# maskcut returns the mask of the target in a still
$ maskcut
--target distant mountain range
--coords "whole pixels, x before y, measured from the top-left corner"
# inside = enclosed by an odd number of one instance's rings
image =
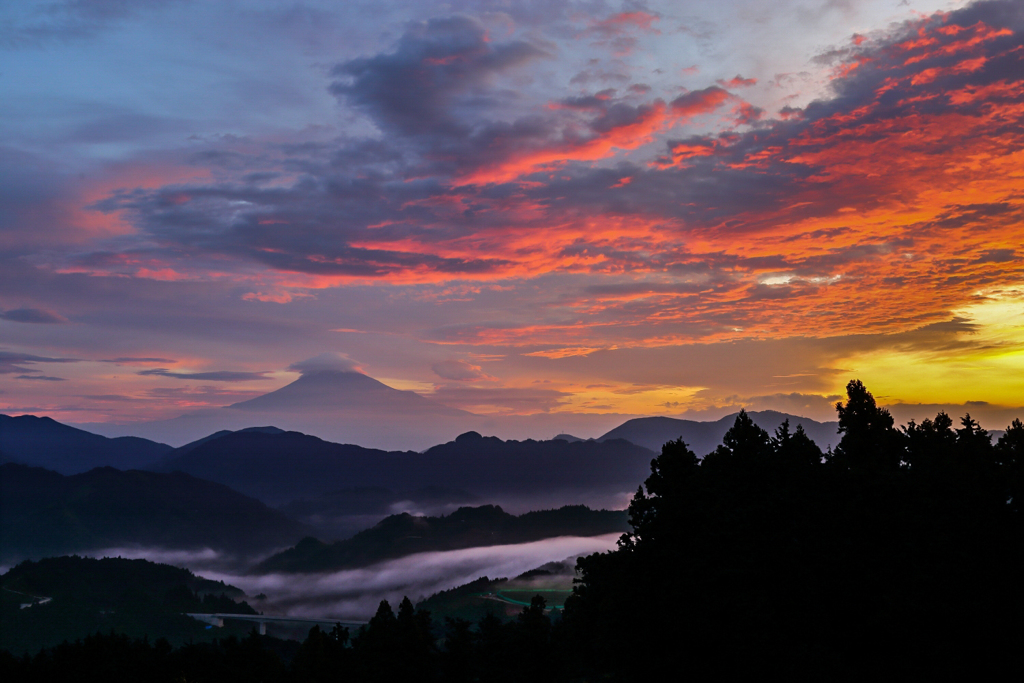
[[[421,452],[389,451],[327,441],[314,436],[269,426],[217,431],[178,448],[132,437],[110,439],[63,425],[48,418],[0,416],[0,448],[6,460],[34,464],[65,473],[78,473],[96,466],[143,469],[166,473],[178,471],[221,484],[278,507],[301,499],[308,503],[302,515],[328,522],[313,522],[322,532],[334,528],[333,536],[354,532],[370,519],[340,519],[349,515],[378,515],[399,511],[390,506],[410,500],[392,492],[372,502],[364,496],[348,496],[349,501],[322,499],[329,493],[370,487],[395,492],[410,492],[434,487],[433,498],[424,513],[485,498],[491,500],[542,496],[546,505],[598,500],[583,494],[611,495],[632,492],[648,475],[650,461],[666,441],[682,437],[699,456],[713,450],[735,419],[732,415],[710,423],[661,417],[631,419],[596,439],[583,440],[564,433],[552,440],[504,440],[471,431]],[[823,449],[837,442],[836,425],[771,411],[749,413],[756,423],[771,432],[786,418],[794,429],[799,423]],[[276,402],[298,385],[303,396],[334,387],[339,380],[358,386],[380,384],[362,374],[338,372],[304,376],[290,386],[254,400]],[[425,399],[410,392],[398,392],[386,387],[382,394],[414,405]]]
[[[701,457],[711,452],[722,442],[722,438],[735,421],[737,413],[733,413],[715,421],[704,422],[666,417],[651,417],[631,419],[601,436],[598,440],[623,439],[659,452],[664,443],[681,437],[695,454]],[[798,425],[803,425],[805,432],[824,451],[838,443],[838,422],[819,422],[803,417],[772,411],[753,411],[747,413],[755,424],[772,434],[785,420],[789,420],[791,430],[795,430]]]
[[[169,420],[121,425],[95,423],[81,426],[108,435],[139,434],[177,445],[223,430],[237,430],[257,424],[274,424],[287,430],[318,434],[334,441],[359,444],[386,449],[424,448],[478,426],[482,417],[450,407],[411,391],[398,390],[360,372],[321,369],[306,372],[293,382],[267,394],[225,407],[194,411]]]
[[[606,490],[631,491],[646,475],[654,452],[623,440],[590,441],[570,443],[562,440],[540,441],[505,441],[471,432],[423,452],[387,451],[334,443],[296,432],[249,431],[231,433],[171,452],[154,467],[160,471],[182,471],[204,479],[219,482],[274,505],[350,487],[381,487],[400,490],[413,490],[427,486],[463,489],[479,496],[528,495],[540,492]]]
[[[542,435],[558,433],[554,439],[581,440],[572,434],[604,434],[595,440],[622,438],[657,452],[665,442],[682,436],[699,456],[712,451],[735,418],[735,413],[710,422],[668,417],[556,412],[527,415],[480,415],[444,405],[430,396],[394,388],[354,369],[306,368],[298,379],[272,392],[228,406],[193,411],[171,419],[127,424],[95,423],[75,426],[110,437],[134,435],[179,447],[222,431],[236,431],[258,425],[273,425],[283,430],[315,435],[327,441],[389,451],[424,450],[435,444],[448,442],[461,433],[471,431],[522,441]],[[837,422],[823,422],[770,410],[750,412],[755,422],[772,433],[787,417],[793,430],[799,423],[823,451],[838,444]],[[1,441],[0,452],[8,452]]]
[[[165,549],[211,549],[249,556],[292,544],[310,532],[309,528],[272,509],[221,484],[205,481],[181,472],[165,473],[101,468],[70,476],[35,467],[9,463],[0,466],[0,561],[8,563],[24,559],[110,548],[137,546]]]
[[[592,510],[582,505],[566,506],[556,510],[537,511],[515,516],[505,512],[499,506],[488,505],[477,507],[463,507],[445,517],[415,517],[406,513],[390,516],[371,528],[361,532],[349,539],[329,544],[307,537],[294,547],[272,556],[258,565],[257,572],[322,572],[361,567],[385,560],[428,551],[444,551],[475,547],[522,543],[560,536],[592,536],[629,530],[626,511]]]
[[[172,450],[171,446],[132,436],[109,438],[62,424],[50,418],[27,415],[15,417],[0,414],[0,462],[13,462],[44,467],[65,474],[77,474],[103,465],[123,469],[136,469],[148,467]]]

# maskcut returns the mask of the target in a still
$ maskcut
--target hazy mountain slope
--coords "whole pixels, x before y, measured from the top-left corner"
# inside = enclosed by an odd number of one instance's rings
[[[56,422],[50,418],[27,415],[15,417],[0,414],[0,458],[5,462],[14,462],[43,467],[65,474],[73,474],[87,471],[96,467],[109,466],[120,469],[145,468],[172,450],[171,446],[136,437],[108,438]]]
[[[134,470],[121,472],[112,468],[98,468],[82,474],[67,476],[40,468],[10,463],[0,466],[0,549],[3,561],[135,545],[172,549],[210,548],[248,555],[288,545],[310,532],[308,528],[260,502],[221,485],[181,473],[166,474]]]
[[[487,505],[478,507],[464,507],[447,516],[435,517],[415,517],[409,514],[393,515],[350,539],[327,544],[312,538],[305,538],[296,546],[272,556],[258,566],[259,572],[319,572],[366,566],[380,561],[428,551],[444,551],[475,547],[522,543],[561,536],[592,536],[628,530],[626,511],[592,510],[584,506],[566,506],[560,509],[532,512],[517,516],[506,513],[499,506]]]
[[[282,504],[297,498],[307,498],[343,488],[372,486],[407,491],[428,486],[458,487],[477,495],[513,494],[526,495],[555,491],[613,490],[630,491],[644,478],[653,454],[649,450],[621,440],[579,442],[553,441],[504,441],[471,432],[421,453],[406,451],[385,451],[329,442],[297,432],[276,433],[236,432],[207,442],[183,453],[174,452],[160,462],[160,471],[180,470],[201,478],[219,482],[273,504]]]
[[[602,436],[597,440],[623,439],[659,452],[664,443],[681,437],[698,456],[702,456],[714,450],[736,419],[735,413],[711,422],[704,422],[665,417],[652,417],[631,419]],[[823,450],[838,443],[838,422],[818,422],[808,418],[771,411],[756,411],[747,413],[756,424],[771,433],[785,420],[789,419],[791,429],[795,430],[797,425],[803,425],[805,432]]]
[[[293,501],[281,508],[284,513],[297,520],[312,527],[318,537],[339,539],[346,538],[375,524],[387,515],[405,512],[434,515],[443,514],[462,506],[480,503],[479,497],[466,491],[452,487],[430,486],[414,490],[396,491],[382,487],[357,486],[331,491],[319,496],[307,497]]]

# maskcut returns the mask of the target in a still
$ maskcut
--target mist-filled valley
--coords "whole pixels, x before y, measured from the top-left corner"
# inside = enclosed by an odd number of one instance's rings
[[[545,565],[562,562],[557,576],[546,578],[564,592],[572,591],[575,558],[613,549],[619,536],[630,529],[625,509],[657,451],[612,434],[594,440],[563,435],[551,440],[507,441],[470,432],[420,452],[369,449],[268,426],[218,431],[177,448],[139,438],[106,438],[50,419],[0,416],[0,569],[7,571],[20,563],[61,555],[138,559],[184,568],[240,589],[262,612],[284,616],[368,620],[384,598],[396,604],[404,595],[418,601],[478,580],[509,580]],[[631,420],[615,430],[651,445],[676,432],[712,450],[734,417],[713,422]],[[772,430],[791,416],[755,412],[754,416]],[[513,604],[495,600],[474,606],[507,612]],[[803,420],[831,439],[836,427]]]
[[[46,418],[0,416],[0,541],[2,545],[0,663],[17,680],[83,658],[135,648],[138,671],[153,671],[157,657],[172,657],[181,675],[213,662],[242,668],[260,660],[281,680],[347,672],[367,681],[401,676],[394,654],[415,647],[417,667],[443,680],[471,671],[490,681],[503,654],[536,658],[514,676],[558,680],[607,676],[630,681],[655,675],[664,652],[682,638],[695,671],[754,671],[766,661],[779,670],[812,662],[822,670],[866,672],[871,666],[856,654],[864,647],[881,648],[904,665],[963,668],[984,650],[993,672],[1007,666],[1018,629],[997,618],[967,634],[961,627],[1024,605],[1019,578],[1024,562],[1020,517],[1024,427],[1018,419],[994,435],[965,415],[957,426],[947,414],[899,426],[859,381],[851,381],[832,426],[778,413],[739,413],[717,422],[630,420],[599,439],[504,440],[470,432],[421,452],[368,449],[267,426],[217,432],[175,449],[141,439],[130,442],[93,435]],[[726,631],[743,641],[748,653],[724,664]],[[644,655],[631,668],[614,654],[621,643]],[[947,649],[951,633],[963,641],[959,655]],[[628,439],[649,444],[677,432],[656,451]],[[810,433],[834,440],[822,450]],[[718,442],[698,455],[691,445]],[[127,457],[141,467],[117,469]],[[74,462],[80,451],[92,470]]]
[[[265,595],[265,599],[251,600],[254,606],[265,613],[285,616],[308,617],[346,621],[369,621],[383,599],[396,606],[406,596],[417,603],[437,593],[467,584],[483,577],[513,578],[545,565],[570,558],[569,567],[574,568],[576,557],[614,549],[619,533],[588,537],[560,537],[513,545],[479,546],[458,550],[417,553],[355,569],[309,573],[254,573],[225,570],[226,562],[211,552],[178,553],[142,548],[107,548],[87,555],[98,557],[118,557],[141,559],[187,567],[205,578],[223,582],[241,589],[248,596]],[[557,578],[557,585],[570,592],[575,572],[571,569]]]

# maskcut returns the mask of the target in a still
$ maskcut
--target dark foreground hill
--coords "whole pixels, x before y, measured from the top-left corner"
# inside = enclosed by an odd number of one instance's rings
[[[108,438],[59,423],[50,418],[27,415],[14,417],[0,414],[0,462],[14,462],[47,468],[63,474],[77,474],[97,467],[110,466],[119,469],[133,469],[146,468],[171,451],[171,446],[137,437]]]
[[[205,625],[183,614],[225,612],[249,614],[257,613],[241,599],[243,592],[230,585],[196,576],[188,570],[147,561],[116,558],[94,559],[78,557],[57,557],[19,564],[0,577],[0,648],[16,653],[35,653],[41,648],[111,630],[135,637],[164,637],[176,643],[210,637]]]
[[[623,440],[592,441],[571,443],[563,440],[539,441],[506,441],[469,432],[448,443],[432,447],[424,453],[370,449],[354,445],[334,443],[296,432],[245,431],[230,433],[167,455],[157,468],[162,471],[180,470],[201,478],[216,481],[275,505],[351,487],[382,487],[395,490],[414,490],[429,486],[462,489],[477,495],[532,495],[540,492],[605,490],[630,491],[643,476],[654,452]]]
[[[700,457],[714,450],[738,415],[734,413],[715,421],[697,421],[665,417],[652,417],[631,419],[600,437],[599,441],[614,439],[624,439],[657,452],[665,443],[680,438]],[[756,425],[770,433],[774,432],[785,420],[789,420],[791,429],[801,424],[808,436],[824,451],[838,443],[838,422],[819,422],[803,417],[772,411],[755,411],[746,413]]]
[[[209,548],[247,555],[289,545],[308,533],[308,529],[280,512],[220,484],[201,480],[181,472],[166,474],[133,470],[124,472],[110,468],[98,468],[86,473],[66,476],[48,470],[9,463],[0,466],[0,551],[4,562],[114,547],[137,546],[182,549]]]
[[[361,532],[349,539],[329,544],[310,538],[303,539],[298,545],[268,558],[257,567],[259,572],[318,572],[366,566],[380,561],[428,551],[444,551],[474,547],[521,543],[562,536],[591,536],[628,530],[626,514],[622,511],[592,510],[584,506],[566,506],[559,509],[532,512],[517,516],[506,513],[499,506],[487,505],[474,508],[464,507],[447,516],[437,517],[415,517],[406,513],[388,517],[372,528]]]

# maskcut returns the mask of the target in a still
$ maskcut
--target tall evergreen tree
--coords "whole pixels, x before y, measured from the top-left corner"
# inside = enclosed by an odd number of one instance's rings
[[[846,387],[847,403],[837,402],[836,407],[839,423],[838,430],[842,437],[830,459],[830,463],[845,469],[874,473],[894,471],[900,467],[904,452],[903,436],[894,426],[894,420],[888,410],[877,406],[874,398],[860,380],[851,380]]]

